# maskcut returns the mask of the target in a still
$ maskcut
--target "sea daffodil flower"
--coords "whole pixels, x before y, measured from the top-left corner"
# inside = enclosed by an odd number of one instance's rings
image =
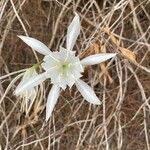
[[[45,80],[49,78],[51,79],[52,87],[48,95],[48,98],[46,106],[46,121],[50,118],[51,114],[58,99],[60,92],[61,87],[65,91],[67,84],[70,88],[75,84],[77,88],[80,92],[84,99],[93,104],[99,105],[102,103],[101,102],[93,90],[90,86],[80,79],[84,70],[84,66],[97,64],[107,60],[115,56],[117,54],[113,53],[105,53],[92,55],[80,60],[78,56],[75,56],[75,52],[73,51],[72,50],[76,40],[80,32],[80,22],[79,17],[76,13],[75,16],[73,20],[69,26],[67,32],[67,36],[66,49],[62,47],[60,47],[59,51],[53,52],[50,51],[48,47],[39,41],[33,38],[24,36],[19,36],[25,43],[38,52],[44,55],[45,55],[43,62],[41,65],[45,71],[45,72],[40,74],[37,76],[32,78],[27,82],[20,87],[17,91],[20,93],[25,90],[27,90],[38,85]]]
[[[20,88],[21,87],[27,82],[30,81],[31,78],[33,78],[37,77],[38,74],[37,73],[34,67],[34,66],[30,68],[29,68],[25,71],[20,83],[18,85],[16,88],[15,92],[14,92],[16,96],[18,96],[22,98],[23,99],[22,106],[22,110],[26,112],[27,115],[30,110],[34,102],[34,101],[36,98],[38,88],[37,87],[33,87],[26,89],[21,92],[18,92],[18,91]]]

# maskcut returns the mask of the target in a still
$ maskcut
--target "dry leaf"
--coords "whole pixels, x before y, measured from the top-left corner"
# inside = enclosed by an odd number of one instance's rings
[[[80,58],[83,58],[94,54],[99,53],[100,46],[98,45],[100,44],[95,43],[94,44],[89,47],[89,48],[85,50],[80,54]]]
[[[104,28],[103,31],[107,33],[110,37],[111,41],[118,47],[122,55],[129,60],[133,62],[136,62],[136,54],[130,50],[126,48],[122,47],[120,47],[120,42],[119,41],[113,34],[110,30],[109,28]]]
[[[104,28],[103,31],[107,33],[109,36],[112,42],[118,47],[119,47],[120,43],[120,42],[113,34],[110,30],[109,28]]]
[[[136,62],[136,57],[135,53],[128,49],[127,48],[119,47],[119,49],[124,57],[131,61]]]
[[[110,85],[113,81],[113,80],[110,75],[107,68],[105,63],[101,63],[100,65],[101,71],[99,75],[99,79],[100,78],[103,76],[105,79],[106,77],[106,81],[107,83],[107,78],[108,78]]]
[[[118,48],[120,44],[120,41],[112,35],[110,35],[111,40]]]
[[[106,80],[106,82],[108,78],[110,85],[113,81],[113,80],[110,75],[108,71],[108,68],[106,67],[106,63],[104,62],[99,65],[101,69],[101,74],[100,72],[99,78],[103,77],[102,76],[107,79]],[[99,50],[99,52],[104,53],[106,53],[106,46],[104,45],[102,45]]]
[[[106,46],[104,45],[102,45],[100,51],[100,52],[105,53],[106,53]]]

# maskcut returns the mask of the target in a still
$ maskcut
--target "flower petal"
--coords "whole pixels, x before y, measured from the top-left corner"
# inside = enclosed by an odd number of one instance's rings
[[[53,85],[49,93],[47,102],[46,107],[46,121],[48,121],[48,119],[49,119],[54,108],[57,102],[59,95],[60,91],[60,87],[57,85]]]
[[[38,40],[34,38],[29,37],[20,35],[21,36],[17,36],[21,39],[29,46],[34,50],[35,50],[41,54],[46,55],[50,54],[51,51],[50,50],[47,46]]]
[[[75,15],[75,16],[73,20],[69,26],[67,32],[67,50],[72,50],[78,36],[80,32],[80,21],[79,16],[76,12]]]
[[[101,104],[100,100],[98,98],[95,93],[90,86],[83,81],[79,79],[78,79],[75,84],[76,84],[77,88],[85,99],[86,100],[90,103],[94,104],[99,105]]]
[[[28,68],[24,74],[21,80],[21,81],[16,88],[16,90],[19,88],[24,84],[26,83],[24,82],[28,82],[27,81],[31,79],[29,78],[36,77],[38,75],[35,69],[31,67],[32,68]]]
[[[117,55],[115,54],[117,53],[103,53],[101,54],[97,54],[89,56],[81,60],[81,64],[84,65],[94,65],[105,61]]]
[[[24,80],[24,84],[23,84],[16,89],[15,91],[15,95],[18,95],[26,90],[29,90],[38,85],[45,80],[46,80],[46,78],[45,73],[41,73],[43,74],[40,74],[35,77],[31,77],[29,81],[28,79],[26,82]]]

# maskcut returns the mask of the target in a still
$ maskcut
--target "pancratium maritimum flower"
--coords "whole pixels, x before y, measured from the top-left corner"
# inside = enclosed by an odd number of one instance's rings
[[[27,69],[24,74],[22,78],[20,83],[18,85],[14,93],[17,96],[21,97],[23,99],[22,104],[22,111],[25,111],[27,115],[30,110],[34,102],[34,101],[36,98],[38,88],[37,87],[33,87],[26,89],[21,92],[18,92],[18,91],[20,88],[21,87],[27,82],[30,81],[31,78],[35,78],[38,75],[36,71],[34,66],[32,67]]]
[[[25,43],[38,52],[44,55],[45,55],[43,62],[41,65],[45,71],[45,72],[40,74],[37,76],[32,78],[18,89],[18,93],[20,93],[25,90],[27,90],[31,88],[36,86],[45,80],[49,78],[50,78],[53,85],[48,95],[48,98],[46,106],[46,121],[49,119],[59,96],[61,87],[65,91],[67,84],[70,88],[75,84],[77,88],[85,99],[89,102],[93,104],[100,105],[101,103],[99,99],[96,95],[92,88],[79,78],[83,75],[81,74],[84,70],[84,66],[97,64],[107,60],[115,56],[117,54],[113,53],[105,53],[92,55],[80,60],[78,56],[75,56],[75,52],[72,51],[73,47],[78,36],[80,32],[80,22],[79,17],[76,13],[75,16],[73,20],[69,26],[67,32],[67,48],[60,47],[59,51],[55,52],[51,52],[48,47],[39,41],[33,38],[24,36],[19,36]]]

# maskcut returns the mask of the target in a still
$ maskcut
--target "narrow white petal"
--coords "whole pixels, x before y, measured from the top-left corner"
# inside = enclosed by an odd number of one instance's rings
[[[57,85],[53,85],[49,93],[47,102],[46,107],[46,121],[48,121],[48,119],[49,119],[54,108],[57,102],[59,95],[60,91],[60,87]]]
[[[78,14],[76,13],[75,12],[75,16],[68,28],[67,33],[67,50],[72,50],[78,36],[80,32],[80,19]]]
[[[18,85],[16,89],[16,90],[22,86],[23,84],[29,80],[30,80],[31,77],[36,77],[38,75],[35,69],[31,67],[32,68],[28,68],[24,74],[24,75],[21,80],[21,81]]]
[[[43,74],[40,74],[35,77],[32,77],[28,80],[23,82],[25,83],[23,84],[16,89],[15,91],[15,95],[18,95],[26,90],[29,90],[43,82],[45,79],[46,81],[46,78],[45,73],[41,73]]]
[[[86,100],[90,103],[94,104],[99,105],[101,104],[100,100],[98,98],[95,93],[89,85],[88,85],[83,81],[79,79],[78,79],[75,84],[76,84],[77,88],[85,99]]]
[[[47,46],[38,40],[37,39],[25,36],[23,36],[19,35],[21,36],[17,36],[21,39],[29,46],[34,50],[35,50],[41,54],[46,55],[50,54],[51,51],[50,50]]]
[[[94,65],[105,61],[117,55],[115,54],[117,53],[100,53],[102,54],[97,54],[89,56],[81,60],[81,64],[84,65]]]

